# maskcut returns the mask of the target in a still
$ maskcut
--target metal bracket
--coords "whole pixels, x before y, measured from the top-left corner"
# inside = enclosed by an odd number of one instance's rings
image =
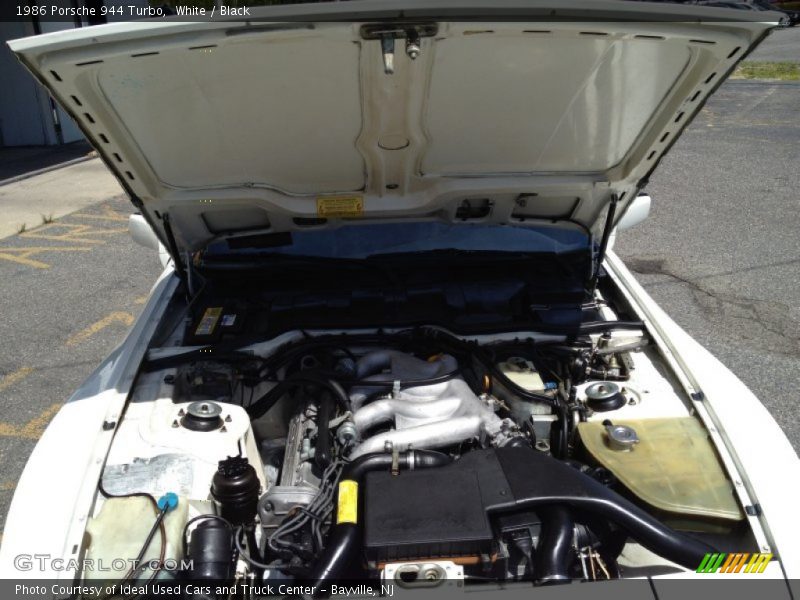
[[[411,60],[415,60],[421,53],[421,37],[433,37],[439,31],[436,23],[408,23],[406,24],[376,24],[362,25],[360,33],[363,40],[380,40],[385,74],[393,74],[395,69],[395,40],[402,39],[406,40],[405,52]]]
[[[381,39],[381,44],[383,57],[384,69],[385,74],[394,74],[394,63],[395,39],[389,35],[384,35]]]
[[[760,516],[763,514],[760,504],[756,504],[750,505],[745,506],[745,511],[748,516]]]

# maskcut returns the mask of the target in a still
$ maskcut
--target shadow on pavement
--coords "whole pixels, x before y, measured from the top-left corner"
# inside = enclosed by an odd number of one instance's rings
[[[52,146],[34,146],[6,147],[0,148],[0,182],[26,174],[34,172],[66,162],[86,156],[92,149],[88,142],[83,140],[67,144]]]

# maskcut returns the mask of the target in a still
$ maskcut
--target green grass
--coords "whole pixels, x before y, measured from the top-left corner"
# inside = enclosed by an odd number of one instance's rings
[[[743,61],[737,68],[731,77],[734,79],[757,79],[791,81],[800,81],[800,63],[788,62],[769,62]]]

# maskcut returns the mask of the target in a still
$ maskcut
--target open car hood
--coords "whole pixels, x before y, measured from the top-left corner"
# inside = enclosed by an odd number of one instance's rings
[[[707,97],[779,20],[780,14],[641,2],[567,1],[488,2],[364,2],[254,8],[248,21],[187,22],[167,20],[115,24],[59,32],[10,42],[10,47],[71,114],[162,238],[167,215],[181,250],[198,250],[219,236],[333,226],[345,220],[431,219],[491,222],[557,222],[598,231],[611,198],[619,199],[618,217]],[[412,60],[414,38],[418,34],[419,55]]]

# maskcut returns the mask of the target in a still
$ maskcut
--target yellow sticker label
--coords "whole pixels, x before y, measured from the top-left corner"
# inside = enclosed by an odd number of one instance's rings
[[[339,482],[337,515],[337,524],[348,523],[357,524],[358,508],[358,482],[350,480],[344,480]]]
[[[221,315],[223,310],[223,307],[210,307],[212,308],[207,308],[195,331],[195,335],[210,335],[212,334]]]
[[[328,196],[317,198],[317,217],[324,218],[351,217],[360,217],[363,213],[364,204],[362,196]]]

